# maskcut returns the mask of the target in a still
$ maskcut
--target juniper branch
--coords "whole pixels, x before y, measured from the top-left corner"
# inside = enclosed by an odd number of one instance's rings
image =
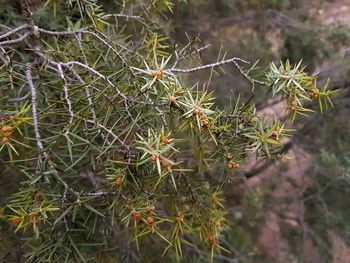
[[[4,41],[0,42],[0,46],[12,45],[17,44],[22,42],[32,34],[29,32],[27,32],[25,33],[19,37],[15,39],[11,40]]]
[[[71,101],[69,97],[69,93],[68,88],[65,77],[63,72],[62,67],[60,63],[59,62],[57,66],[59,73],[61,80],[62,78],[63,84],[64,96],[67,104],[68,110],[70,116],[69,120],[68,125],[70,125],[74,122],[73,121],[75,115],[72,109],[72,105]]]
[[[30,28],[30,25],[26,24],[22,25],[16,28],[12,29],[10,29],[10,31],[0,35],[0,39],[6,38],[16,33],[24,30]]]
[[[31,64],[27,64],[25,72],[27,81],[30,88],[31,94],[32,114],[33,121],[34,131],[37,147],[39,148],[40,154],[41,155],[43,155],[43,157],[47,158],[48,156],[47,152],[44,151],[44,149],[39,129],[38,115],[37,106],[37,92],[33,82]],[[42,161],[42,157],[40,157],[39,160]]]
[[[130,19],[142,20],[142,16],[138,15],[129,15],[121,13],[117,14],[106,14],[101,17],[101,18],[105,19],[106,18],[114,17]]]
[[[173,68],[165,70],[165,71],[169,72],[178,73],[192,73],[198,71],[215,68],[226,64],[231,64],[238,61],[241,62],[248,64],[251,64],[247,61],[237,57],[233,57],[233,58],[209,64],[192,68],[185,69]]]

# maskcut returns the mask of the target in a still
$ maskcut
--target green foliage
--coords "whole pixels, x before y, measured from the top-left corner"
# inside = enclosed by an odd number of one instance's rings
[[[288,106],[292,114],[292,121],[294,120],[297,114],[304,115],[312,111],[302,105],[311,101],[315,98],[317,98],[321,112],[323,112],[324,107],[333,106],[330,96],[338,91],[336,90],[328,90],[329,81],[320,89],[317,88],[316,76],[309,76],[301,66],[301,61],[296,65],[292,67],[288,60],[285,65],[281,64],[279,68],[272,62],[270,66],[271,72],[267,76],[267,83],[272,86],[272,92],[273,96],[281,94],[288,100]]]
[[[300,63],[294,66],[287,62],[278,69],[273,63],[266,74],[266,81],[253,79],[239,64],[248,62],[238,58],[220,60],[216,63],[185,68],[189,61],[198,59],[197,47],[193,40],[181,48],[173,44],[161,27],[163,17],[173,6],[172,2],[163,0],[145,2],[121,1],[118,6],[123,12],[106,16],[95,0],[72,0],[68,1],[46,1],[45,12],[58,19],[60,31],[48,31],[53,28],[41,28],[26,9],[28,24],[0,40],[2,63],[0,67],[1,80],[0,119],[1,138],[0,159],[21,182],[6,203],[1,220],[7,219],[11,231],[22,235],[26,262],[104,262],[142,259],[144,250],[156,251],[159,262],[181,260],[186,252],[205,256],[206,260],[213,261],[217,255],[238,256],[238,252],[231,248],[225,240],[230,227],[223,191],[230,180],[236,177],[244,160],[253,154],[258,158],[276,159],[282,156],[282,139],[289,132],[279,120],[268,120],[258,116],[253,102],[234,98],[235,102],[223,109],[216,106],[214,94],[208,91],[208,85],[190,87],[183,82],[182,74],[213,69],[225,64],[233,64],[251,84],[258,83],[265,89],[297,103],[299,112],[309,111],[303,100],[310,101],[305,94],[316,89],[316,77],[307,75]],[[316,96],[329,98],[332,93],[323,88]],[[250,203],[259,208],[260,204],[253,199]],[[68,17],[64,20],[57,16],[65,13]]]

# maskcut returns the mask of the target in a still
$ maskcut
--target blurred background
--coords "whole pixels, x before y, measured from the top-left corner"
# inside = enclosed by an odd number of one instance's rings
[[[324,84],[329,77],[331,87],[341,89],[335,99],[335,107],[324,114],[314,113],[308,118],[302,118],[292,125],[298,130],[286,143],[286,159],[276,164],[258,162],[254,159],[246,165],[242,172],[247,178],[243,184],[233,184],[226,192],[230,209],[236,220],[232,227],[232,242],[242,253],[242,262],[308,262],[313,263],[328,262],[341,263],[350,262],[350,184],[350,77],[349,73],[350,51],[350,0],[206,0],[193,2],[189,5],[177,5],[171,23],[173,29],[172,34],[181,42],[187,38],[186,33],[191,36],[199,36],[204,45],[211,44],[211,48],[202,52],[203,63],[215,61],[227,52],[226,57],[237,56],[252,62],[259,61],[260,70],[264,70],[270,61],[280,62],[289,59],[293,64],[302,60],[308,72],[319,75],[319,85]],[[249,83],[241,77],[238,71],[232,67],[225,68],[225,73],[220,73],[213,76],[210,87],[214,90],[220,104],[227,105],[231,98],[243,94],[245,98],[253,97],[261,114],[275,115],[280,116],[284,109],[283,102],[267,100],[267,89],[256,86],[253,94]],[[207,72],[197,75],[196,81],[207,81],[209,77]]]
[[[226,57],[237,56],[253,63],[258,61],[259,68],[253,72],[258,79],[271,60],[278,63],[287,59],[296,64],[302,59],[308,72],[319,75],[320,86],[329,78],[331,87],[341,91],[334,97],[334,109],[330,109],[324,114],[314,113],[308,118],[301,118],[295,123],[286,125],[295,127],[297,131],[286,143],[285,151],[287,158],[278,163],[265,162],[250,160],[240,172],[247,179],[234,181],[226,190],[227,206],[232,219],[227,245],[236,250],[239,262],[270,263],[330,263],[350,263],[350,84],[350,0],[176,0],[174,10],[164,22],[164,29],[180,45],[186,44],[189,38],[198,37],[201,41],[200,46],[212,45],[201,52],[202,63],[210,63]],[[241,94],[246,100],[252,97],[262,115],[283,117],[284,103],[280,101],[270,100],[267,88],[256,86],[253,93],[250,85],[233,66],[228,66],[212,75],[208,72],[198,72],[186,81],[190,84],[207,83],[210,78],[210,88],[215,92],[218,104],[224,107]],[[16,11],[16,1],[0,0],[0,22],[11,26],[12,16]],[[37,17],[41,24],[51,23],[40,8],[44,1],[35,0],[38,7]],[[2,248],[18,245],[14,239],[12,244],[3,243],[0,235],[0,263],[2,256]],[[104,0],[100,2],[106,7],[106,13],[114,13],[109,7],[113,1]],[[0,193],[0,206],[8,195],[8,193]],[[0,178],[0,187],[6,184],[4,178]]]

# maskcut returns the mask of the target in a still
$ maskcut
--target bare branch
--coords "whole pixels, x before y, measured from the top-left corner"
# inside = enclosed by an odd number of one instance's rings
[[[139,15],[129,15],[120,13],[118,14],[106,14],[102,16],[103,19],[113,17],[118,17],[122,18],[131,19],[142,20],[142,17]]]
[[[39,154],[46,158],[48,155],[44,150],[43,143],[42,145],[41,137],[39,129],[38,119],[37,104],[37,92],[33,82],[31,65],[29,62],[26,66],[26,71],[25,69],[26,77],[27,81],[31,91],[32,112],[34,131],[37,146],[41,152],[43,153]],[[43,161],[40,157],[39,162]]]
[[[29,27],[31,26],[27,24],[23,24],[25,25],[22,25],[14,29],[13,29],[10,31],[1,35],[0,34],[0,39],[2,39],[10,36],[16,33],[25,29],[31,28]]]
[[[261,81],[254,79],[248,75],[248,73],[244,71],[242,67],[236,62],[238,61],[233,61],[233,63],[235,66],[243,76],[253,84],[256,83],[262,85],[268,86],[267,82]]]
[[[68,125],[71,125],[73,122],[74,116],[75,116],[73,111],[72,108],[72,104],[69,97],[69,93],[66,81],[62,68],[61,63],[58,63],[57,67],[59,72],[60,78],[61,78],[63,82],[64,96],[68,107],[68,111],[70,116]]]
[[[30,36],[32,34],[29,32],[24,33],[22,36],[21,36],[15,39],[11,40],[4,41],[0,42],[0,46],[9,45],[17,44],[18,43],[23,42],[26,38]]]
[[[174,68],[166,70],[165,71],[176,73],[190,73],[202,70],[209,69],[210,69],[227,64],[231,64],[238,61],[248,64],[250,64],[251,63],[240,58],[234,57],[233,58],[225,60],[220,61],[215,63],[205,65],[193,68],[186,69],[182,69]]]
[[[185,50],[185,48],[187,48],[193,43],[188,43],[187,45],[178,52],[176,50],[175,53],[176,59],[171,69],[175,69],[179,62],[185,58],[187,57],[182,55]],[[189,56],[191,56],[195,54],[199,54],[202,51],[210,47],[212,45],[208,44],[192,52]]]
[[[86,28],[82,28],[78,30],[70,31],[53,31],[47,30],[40,28],[38,28],[38,31],[43,34],[46,34],[54,36],[67,36],[74,35],[85,32],[88,32]]]
[[[91,99],[92,94],[90,89],[88,88],[90,87],[85,87],[85,91],[87,98],[90,110],[92,114],[93,118],[93,120],[96,120],[96,114],[93,106],[92,97]],[[75,35],[80,50],[83,56],[84,62],[87,66],[88,64],[88,63],[86,55],[84,51],[81,38],[81,34],[77,34],[79,35]],[[81,77],[73,70],[72,71],[75,76],[80,82],[81,84],[85,84],[85,83]]]

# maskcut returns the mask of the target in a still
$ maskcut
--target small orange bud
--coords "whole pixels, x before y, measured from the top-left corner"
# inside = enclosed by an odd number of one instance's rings
[[[193,112],[194,114],[198,115],[200,112],[200,108],[197,106],[195,106]]]
[[[12,127],[8,125],[6,125],[2,127],[1,130],[1,131],[5,133],[5,132],[12,131]]]
[[[168,138],[166,138],[163,140],[164,144],[170,144],[172,140]]]
[[[22,218],[20,217],[12,217],[11,219],[10,217],[10,221],[13,225],[17,226],[22,222]]]
[[[234,162],[236,161],[231,160],[227,165],[227,166],[229,169],[238,168],[240,167],[239,163]]]
[[[210,199],[214,201],[217,199],[217,195],[215,193],[210,195]]]
[[[176,97],[172,95],[168,97],[168,101],[172,104],[174,104],[176,101]]]
[[[204,113],[200,115],[200,120],[202,121],[206,121],[208,118],[207,114]]]
[[[159,71],[154,71],[152,74],[153,77],[157,78],[161,79],[159,78],[162,78],[163,74],[163,71],[161,70],[157,70]]]
[[[115,186],[119,187],[122,186],[123,182],[123,178],[120,176],[118,176],[115,180]]]
[[[227,160],[232,160],[233,156],[231,153],[228,153],[226,156]]]
[[[180,215],[176,216],[176,221],[181,222],[185,221],[184,220],[184,216],[183,215]]]
[[[313,97],[317,97],[318,93],[319,95],[319,90],[317,88],[313,88],[310,94],[310,97],[313,98]]]
[[[156,209],[157,208],[153,205],[150,205],[148,208],[149,213],[150,212],[154,212]]]
[[[9,138],[7,137],[3,137],[1,141],[2,144],[7,144],[9,142]]]
[[[202,127],[204,130],[208,130],[210,127],[210,125],[208,124],[203,124]]]
[[[215,235],[211,235],[209,238],[209,242],[213,244],[216,244],[218,240],[216,236]]]
[[[295,111],[297,106],[297,102],[296,101],[292,101],[290,104],[290,107],[292,111]]]
[[[135,221],[136,221],[140,220],[141,216],[140,212],[134,211],[133,213],[132,211],[132,216]]]
[[[154,219],[150,216],[149,215],[146,219],[146,220],[149,225],[152,225],[154,223]]]
[[[153,154],[151,158],[152,161],[156,161],[157,159],[157,155]]]
[[[278,132],[276,131],[272,131],[271,135],[270,136],[271,138],[276,139],[278,136]]]

